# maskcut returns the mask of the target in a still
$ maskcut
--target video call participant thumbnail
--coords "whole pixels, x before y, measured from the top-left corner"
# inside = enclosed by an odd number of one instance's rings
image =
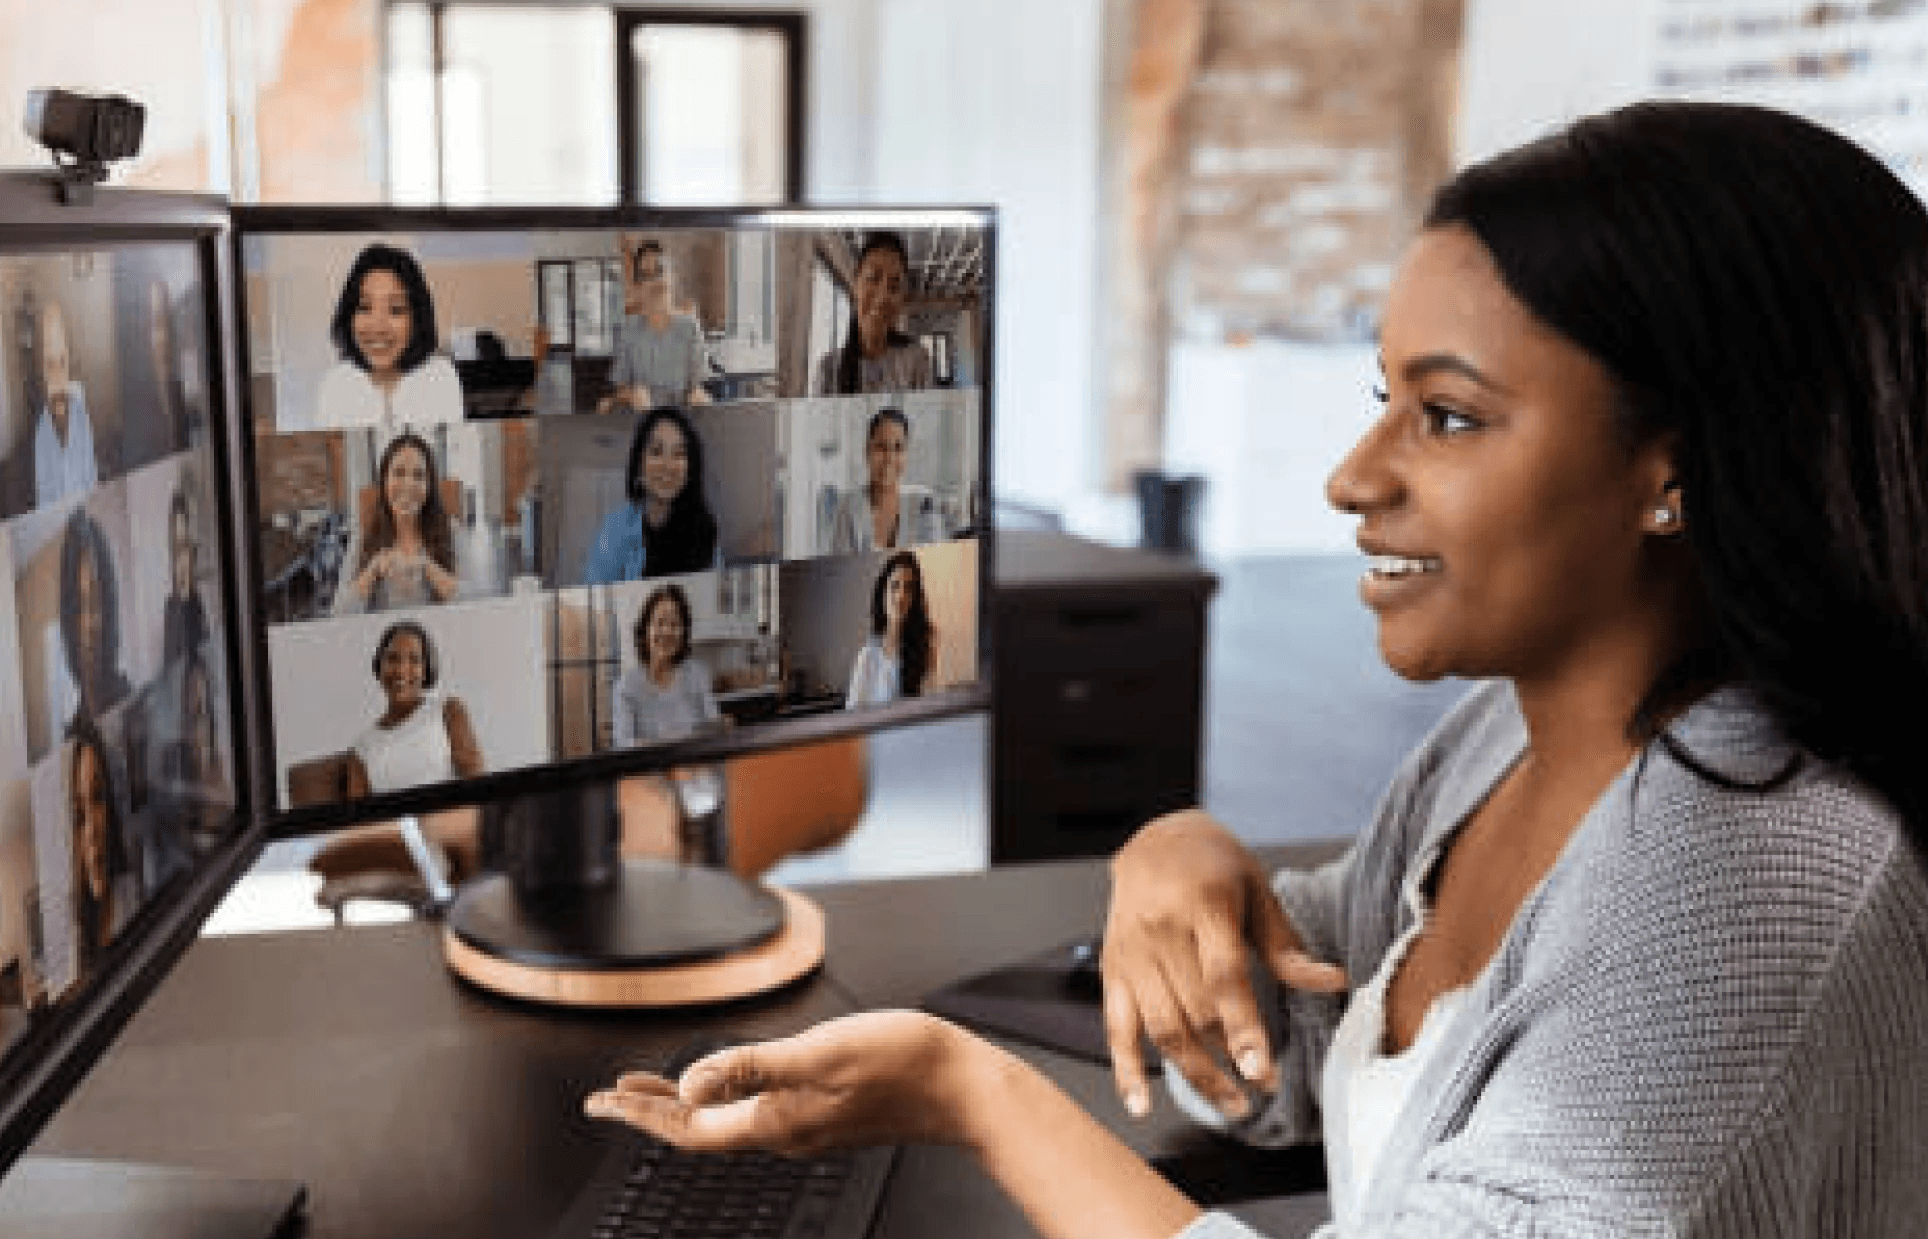
[[[200,648],[208,636],[209,628],[205,610],[195,585],[198,551],[186,492],[178,488],[171,495],[168,514],[169,590],[164,606],[163,635],[163,661],[171,663]]]
[[[613,742],[618,746],[679,739],[720,724],[721,716],[708,667],[691,655],[692,617],[689,600],[680,584],[667,583],[652,590],[639,612],[632,632],[638,664],[624,672],[616,686],[613,705]]]
[[[593,542],[583,570],[583,583],[599,584],[700,571],[721,566],[717,522],[704,496],[703,445],[688,417],[678,409],[656,408],[638,422],[630,443],[625,479],[627,500],[606,514]]]
[[[78,694],[75,718],[96,718],[122,700],[130,689],[120,665],[120,595],[107,538],[100,526],[84,508],[78,508],[66,520],[60,556],[59,624],[61,640],[69,674]]]
[[[915,553],[900,550],[887,559],[873,586],[870,610],[870,633],[853,663],[846,699],[846,708],[880,705],[923,694],[936,660],[937,636],[924,586],[922,569]]]
[[[625,261],[624,316],[617,332],[614,355],[608,377],[615,389],[598,403],[597,411],[604,414],[622,405],[639,412],[660,405],[707,404],[711,398],[702,385],[709,372],[709,360],[700,323],[693,315],[675,311],[672,261],[660,242],[646,239],[629,251]]]
[[[459,379],[452,361],[438,353],[437,321],[431,293],[418,261],[404,249],[376,242],[361,250],[342,287],[330,325],[330,336],[339,358],[323,377],[316,400],[317,428],[376,426],[390,433],[405,427],[460,422],[464,415]]]
[[[842,493],[832,516],[824,554],[848,554],[903,547],[944,540],[947,536],[942,515],[933,494],[926,488],[905,482],[910,436],[910,422],[902,409],[887,407],[878,410],[868,421],[865,437],[866,485]]]
[[[370,528],[353,530],[342,561],[344,574],[334,596],[334,613],[340,615],[452,601],[460,592],[452,517],[443,504],[441,483],[429,444],[412,431],[405,431],[388,442],[378,462],[376,502]]]
[[[72,885],[70,898],[74,925],[74,954],[79,975],[84,978],[139,900],[122,833],[121,808],[115,792],[106,745],[91,720],[80,719],[73,728],[66,756],[68,801],[71,832]]]
[[[434,643],[425,628],[415,620],[400,620],[388,626],[379,637],[370,666],[387,704],[383,712],[354,742],[347,773],[348,794],[356,797],[480,775],[487,769],[467,711],[461,699],[445,692],[439,685],[439,666]]]
[[[42,304],[39,315],[40,406],[34,432],[34,480],[37,505],[45,506],[70,495],[84,493],[100,481],[93,428],[83,384],[72,374],[72,353],[65,314],[59,302],[51,299]]]
[[[869,232],[860,250],[852,282],[851,315],[842,347],[827,351],[819,360],[812,392],[817,395],[846,395],[923,390],[934,385],[931,357],[921,344],[898,330],[909,294],[910,266],[908,250],[901,235],[890,231]]]

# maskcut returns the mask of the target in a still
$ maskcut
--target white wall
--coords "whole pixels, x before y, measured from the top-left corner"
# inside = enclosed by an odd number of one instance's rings
[[[1456,160],[1463,165],[1526,141],[1565,121],[1640,98],[1651,92],[1660,0],[1467,0],[1455,145]]]
[[[867,197],[882,204],[991,204],[1001,209],[997,263],[994,482],[998,495],[1064,511],[1076,525],[1105,500],[1097,493],[1100,442],[1093,390],[1100,127],[1101,4],[1094,0],[880,0],[874,117],[874,175]],[[837,118],[818,114],[817,133],[833,133]]]

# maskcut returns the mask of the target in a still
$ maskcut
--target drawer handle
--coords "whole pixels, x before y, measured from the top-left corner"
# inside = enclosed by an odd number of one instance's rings
[[[1062,700],[1068,703],[1081,704],[1089,701],[1092,697],[1093,687],[1090,681],[1080,679],[1065,681],[1060,687],[1060,695]]]

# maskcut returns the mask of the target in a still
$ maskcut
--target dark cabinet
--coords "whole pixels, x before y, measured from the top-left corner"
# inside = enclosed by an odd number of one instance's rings
[[[997,536],[993,606],[994,700],[992,710],[991,862],[1108,854],[1151,816],[1198,803],[1200,784],[1206,610],[1217,580],[1189,560],[1159,553],[1102,546],[1057,533],[1002,531]]]

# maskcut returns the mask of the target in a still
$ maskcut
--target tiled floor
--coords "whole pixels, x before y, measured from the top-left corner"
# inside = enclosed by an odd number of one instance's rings
[[[1216,565],[1221,585],[1211,609],[1205,744],[1205,805],[1249,842],[1276,842],[1349,836],[1365,821],[1398,762],[1464,688],[1458,684],[1412,685],[1396,679],[1378,660],[1371,617],[1358,602],[1354,588],[1361,562],[1354,556],[1281,556]],[[875,734],[870,747],[872,788],[869,808],[855,833],[837,850],[787,861],[771,875],[781,883],[965,871],[983,866],[986,856],[987,722],[981,715]],[[280,924],[321,924],[312,906],[313,881],[301,872],[312,842],[274,844],[210,925],[210,933]]]

